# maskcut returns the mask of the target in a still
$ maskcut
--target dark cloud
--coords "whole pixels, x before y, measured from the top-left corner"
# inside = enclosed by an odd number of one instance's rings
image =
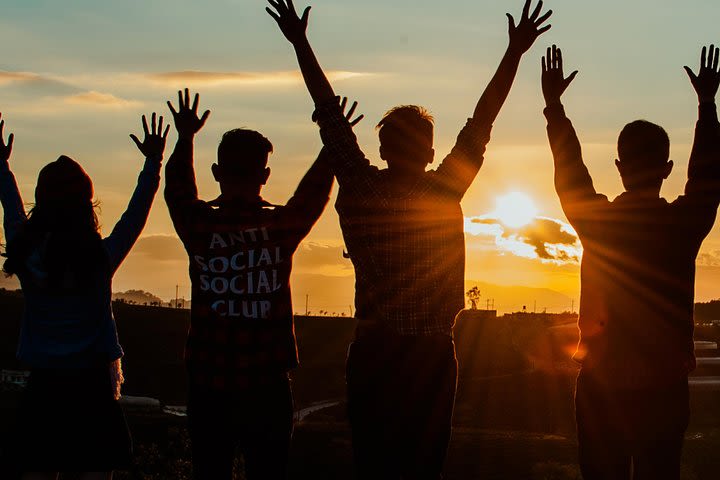
[[[539,258],[567,263],[578,263],[579,259],[578,237],[569,231],[564,223],[558,220],[542,217],[537,217],[530,223],[524,226],[515,228],[503,224],[499,219],[490,217],[477,217],[470,219],[471,223],[486,226],[479,235],[488,235],[496,237],[496,244],[500,245],[499,238],[521,242],[533,247]]]
[[[566,252],[555,248],[550,251],[549,249],[551,245],[565,245],[570,246],[575,245],[578,240],[577,236],[564,230],[562,224],[554,219],[544,218],[537,218],[532,222],[525,226],[515,229],[506,228],[504,236],[515,234],[518,239],[534,247],[537,253],[540,258],[565,261],[579,261],[577,257]]]

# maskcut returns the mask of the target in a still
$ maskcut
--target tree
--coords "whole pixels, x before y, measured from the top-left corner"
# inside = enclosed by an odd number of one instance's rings
[[[471,309],[475,310],[477,309],[477,305],[481,297],[479,288],[476,285],[469,290],[465,293],[471,305]]]

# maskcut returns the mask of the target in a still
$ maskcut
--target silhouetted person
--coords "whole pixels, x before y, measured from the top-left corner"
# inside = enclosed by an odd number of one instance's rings
[[[4,211],[4,226],[7,243],[5,273],[17,275],[25,298],[25,306],[17,355],[19,360],[32,370],[22,399],[13,453],[24,479],[56,479],[59,471],[85,472],[83,479],[110,479],[114,469],[129,469],[131,460],[131,442],[124,416],[118,402],[122,377],[120,362],[123,352],[118,340],[111,304],[112,277],[142,231],[159,184],[159,174],[168,128],[162,134],[163,116],[157,124],[154,112],[150,130],[143,115],[144,142],[131,135],[146,160],[127,209],[108,237],[101,238],[95,209],[93,183],[81,166],[67,156],[61,156],[40,171],[35,192],[35,205],[27,215],[8,161],[12,150],[13,134],[4,145],[0,121],[0,197]]]
[[[288,372],[298,364],[289,281],[294,252],[321,214],[329,198],[333,180],[325,149],[321,152],[285,206],[273,206],[259,195],[269,176],[268,157],[274,148],[269,140],[256,131],[243,129],[230,130],[223,135],[212,171],[222,193],[217,199],[208,202],[198,199],[193,163],[193,139],[208,117],[208,110],[199,119],[197,112],[199,96],[195,95],[192,106],[187,88],[183,96],[180,91],[178,112],[168,101],[178,133],[177,145],[167,164],[165,196],[175,228],[189,256],[192,287],[191,325],[185,352],[189,380],[188,413],[194,478],[204,480],[231,479],[236,447],[244,454],[246,479],[285,479],[293,424],[293,402]]]
[[[411,105],[392,108],[379,123],[380,156],[389,166],[382,171],[370,165],[335,100],[335,95],[305,36],[310,6],[299,19],[291,0],[268,1],[274,9],[267,9],[295,50],[304,79],[316,107],[316,116],[324,146],[330,150],[332,167],[340,187],[336,205],[347,249],[356,271],[356,313],[359,323],[347,360],[348,404],[356,466],[360,478],[440,478],[450,437],[457,373],[453,332],[454,318],[464,305],[464,239],[461,200],[481,166],[491,127],[511,88],[522,55],[550,25],[542,26],[552,12],[541,15],[542,2],[530,13],[530,0],[525,3],[519,25],[508,13],[510,43],[494,75],[449,154],[435,171],[424,170],[433,160],[433,118],[421,107]]]
[[[574,358],[582,364],[576,387],[576,412],[581,470],[585,479],[630,479],[658,479],[679,479],[682,443],[689,417],[688,374],[695,366],[693,339],[693,316],[695,260],[702,241],[713,226],[720,197],[720,130],[714,100],[720,80],[718,69],[719,50],[711,46],[708,55],[704,47],[698,76],[686,67],[699,99],[699,115],[684,194],[671,203],[659,196],[662,183],[670,173],[674,162],[669,161],[669,139],[663,128],[641,119],[625,126],[619,135],[617,167],[626,191],[612,201],[597,192],[583,160],[579,141],[559,99],[577,72],[564,79],[561,52],[554,45],[543,59],[542,87],[546,103],[547,130],[555,162],[555,184],[565,215],[578,233],[584,249],[581,268],[580,341]]]

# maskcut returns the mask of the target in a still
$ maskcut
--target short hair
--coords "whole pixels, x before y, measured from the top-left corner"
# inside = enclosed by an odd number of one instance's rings
[[[218,147],[217,155],[219,165],[228,165],[232,167],[238,167],[263,168],[267,166],[268,155],[273,152],[273,145],[268,139],[258,132],[253,130],[241,128],[237,128],[224,133]],[[243,165],[238,165],[241,161]]]
[[[402,105],[393,108],[386,112],[376,127],[379,131],[382,141],[383,131],[387,134],[391,132],[396,134],[400,134],[414,140],[419,140],[424,138],[428,143],[432,144],[434,122],[434,118],[425,108],[415,105]]]
[[[628,163],[633,163],[658,164],[666,162],[669,158],[670,142],[667,132],[660,126],[645,120],[636,120],[626,125],[619,134],[617,147],[620,161]]]

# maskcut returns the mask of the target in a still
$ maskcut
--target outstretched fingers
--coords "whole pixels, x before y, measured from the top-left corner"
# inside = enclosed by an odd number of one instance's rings
[[[521,20],[524,20],[528,18],[529,11],[531,3],[531,0],[526,0],[524,5],[523,8],[521,16]]]
[[[149,136],[149,132],[147,120],[146,116],[143,113],[142,117],[142,121],[143,129],[145,136]]]
[[[535,8],[529,18],[534,21],[538,17],[540,12],[543,5],[543,1],[541,0],[540,0]]]

